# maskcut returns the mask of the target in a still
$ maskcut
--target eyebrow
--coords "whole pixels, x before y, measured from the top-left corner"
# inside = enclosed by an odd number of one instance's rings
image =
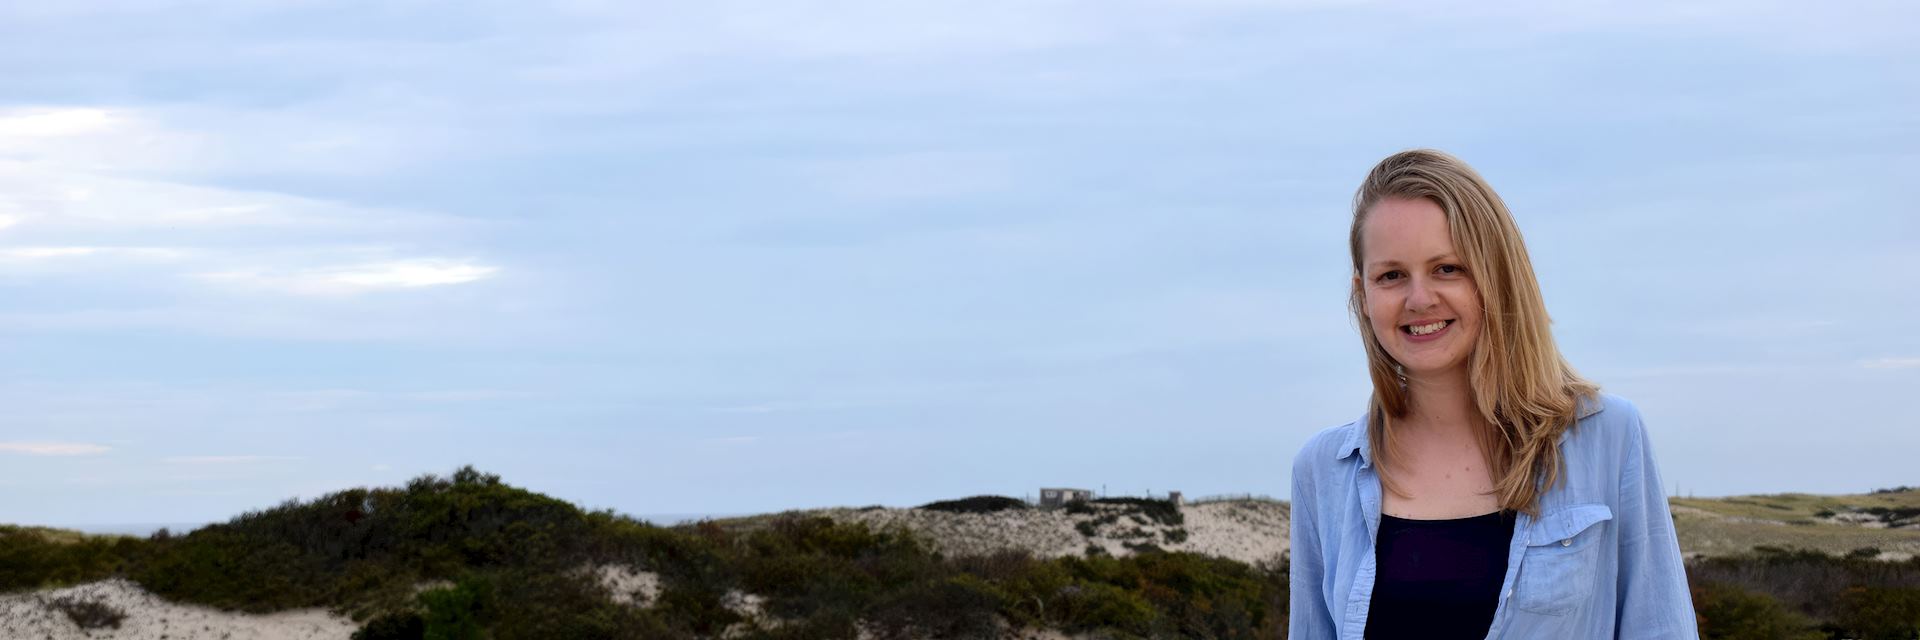
[[[1426,261],[1428,264],[1445,261],[1456,261],[1459,259],[1454,253],[1450,252],[1431,257]],[[1382,260],[1366,264],[1367,271],[1383,267],[1400,265],[1399,262],[1391,260]]]

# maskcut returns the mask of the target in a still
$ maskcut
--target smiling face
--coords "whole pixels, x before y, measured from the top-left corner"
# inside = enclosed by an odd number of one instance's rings
[[[1445,213],[1437,204],[1425,198],[1385,198],[1367,211],[1361,232],[1362,272],[1358,275],[1367,322],[1380,346],[1402,367],[1409,379],[1464,373],[1483,324],[1480,294],[1461,256],[1455,250]]]

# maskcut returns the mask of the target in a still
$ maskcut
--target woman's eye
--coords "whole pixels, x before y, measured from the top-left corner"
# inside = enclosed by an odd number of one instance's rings
[[[1464,269],[1456,265],[1442,265],[1436,269],[1440,273],[1448,275],[1456,275],[1464,272]]]
[[[1385,282],[1400,278],[1401,273],[1399,271],[1389,271],[1381,274],[1375,279],[1378,281]]]

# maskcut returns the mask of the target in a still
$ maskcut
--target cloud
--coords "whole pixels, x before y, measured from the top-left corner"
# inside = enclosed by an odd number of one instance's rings
[[[221,456],[179,456],[163,458],[165,462],[173,464],[228,464],[275,461],[287,461],[304,459],[302,457],[292,456],[233,455]]]
[[[1864,360],[1859,363],[1863,367],[1873,369],[1897,369],[1920,368],[1920,357],[1885,357],[1877,359]]]
[[[291,271],[243,270],[202,273],[197,276],[206,281],[304,295],[339,295],[381,290],[412,289],[470,283],[492,277],[501,269],[467,260],[437,259],[411,259],[406,260],[302,269]]]
[[[27,246],[0,248],[0,262],[13,263],[35,262],[73,258],[119,258],[144,261],[166,261],[183,259],[194,255],[195,251],[191,249],[167,247],[113,247],[91,246]]]
[[[111,110],[95,108],[37,108],[33,109],[16,109],[0,112],[0,139],[69,137],[108,130],[114,127],[119,120]]]
[[[109,451],[109,447],[93,444],[77,443],[31,442],[0,442],[0,452],[9,452],[40,456],[75,456],[100,454]]]
[[[239,294],[337,296],[373,291],[404,291],[475,282],[499,275],[501,268],[478,259],[447,256],[467,238],[461,230],[477,228],[475,221],[438,213],[354,204],[258,189],[241,189],[209,184],[220,172],[237,170],[299,175],[285,166],[231,161],[226,147],[249,144],[250,128],[223,121],[195,121],[166,110],[67,106],[0,109],[0,255],[11,279],[26,283],[57,276],[73,295],[41,302],[39,307],[12,310],[20,318],[81,310],[69,307],[89,290],[166,292],[181,305],[164,313],[216,318],[232,317],[222,306]],[[137,325],[160,309],[112,309]],[[102,270],[117,269],[109,279]]]

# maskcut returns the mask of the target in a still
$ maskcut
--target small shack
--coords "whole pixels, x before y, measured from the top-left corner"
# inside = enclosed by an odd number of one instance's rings
[[[1039,506],[1044,508],[1061,507],[1069,503],[1086,501],[1092,499],[1093,491],[1085,489],[1063,488],[1041,488],[1040,493],[1040,499]]]

